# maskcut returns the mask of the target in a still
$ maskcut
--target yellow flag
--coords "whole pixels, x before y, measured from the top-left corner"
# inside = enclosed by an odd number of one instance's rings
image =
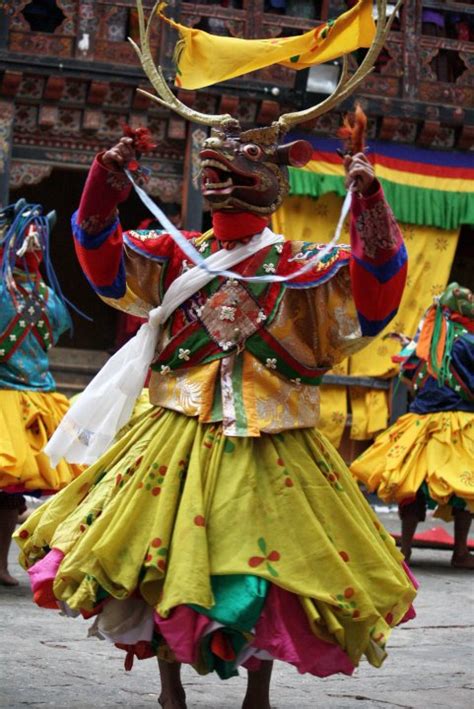
[[[166,17],[159,7],[158,15],[177,30],[181,36],[176,46],[177,85],[187,89],[197,89],[224,81],[277,63],[295,69],[304,69],[316,64],[327,62],[363,47],[369,47],[375,34],[375,26],[372,13],[373,0],[360,0],[356,5],[336,19],[298,36],[257,40],[251,40],[213,35],[204,31],[183,26]]]

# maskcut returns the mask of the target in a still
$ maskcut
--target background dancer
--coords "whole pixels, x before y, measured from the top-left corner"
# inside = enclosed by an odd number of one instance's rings
[[[385,502],[397,502],[402,523],[401,548],[406,560],[410,559],[413,539],[418,523],[425,520],[427,506],[437,507],[435,515],[449,521],[454,518],[454,549],[451,563],[454,567],[474,569],[474,558],[468,549],[468,536],[474,510],[474,298],[471,291],[453,282],[427,311],[412,342],[405,347],[395,361],[401,362],[401,378],[410,388],[414,396],[409,412],[378,437],[374,444],[352,464],[351,470],[370,491],[375,491]]]
[[[19,513],[26,509],[23,493],[35,495],[51,494],[62,488],[81,472],[82,468],[62,461],[53,469],[43,449],[69,406],[68,399],[55,391],[55,383],[49,368],[48,351],[71,325],[70,318],[54,277],[49,260],[49,244],[50,232],[55,220],[54,211],[43,217],[43,207],[21,201],[0,211],[0,447],[0,584],[13,586],[19,582],[8,573],[8,551]],[[49,288],[41,276],[40,267],[42,262],[51,278]]]

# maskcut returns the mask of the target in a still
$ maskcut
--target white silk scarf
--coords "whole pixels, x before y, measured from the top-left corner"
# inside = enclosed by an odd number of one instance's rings
[[[283,241],[283,237],[276,235],[268,228],[260,234],[255,236],[246,244],[240,244],[231,250],[222,249],[205,259],[206,269],[196,266],[181,274],[171,285],[164,295],[161,305],[150,311],[148,320],[133,338],[111,357],[68,411],[45,448],[54,468],[62,457],[71,463],[91,465],[109,448],[120,428],[126,424],[132,413],[135,402],[142,390],[155,352],[160,330],[170,315],[185,301],[216,277],[216,271],[222,273],[264,248]]]

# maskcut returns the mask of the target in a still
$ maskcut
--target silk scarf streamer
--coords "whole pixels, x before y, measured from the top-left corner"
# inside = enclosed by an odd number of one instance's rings
[[[360,48],[370,47],[375,34],[372,0],[360,0],[355,6],[338,17],[301,35],[290,37],[262,39],[245,39],[215,35],[179,24],[163,14],[165,3],[158,7],[158,15],[179,32],[180,38],[175,48],[176,76],[176,85],[188,89],[197,89],[208,86],[252,72],[276,64],[298,70],[331,61]]]

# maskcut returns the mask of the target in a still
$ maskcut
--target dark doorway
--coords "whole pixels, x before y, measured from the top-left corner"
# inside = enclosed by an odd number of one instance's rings
[[[449,282],[456,282],[474,292],[474,227],[465,224],[461,229],[459,240],[452,266]]]

